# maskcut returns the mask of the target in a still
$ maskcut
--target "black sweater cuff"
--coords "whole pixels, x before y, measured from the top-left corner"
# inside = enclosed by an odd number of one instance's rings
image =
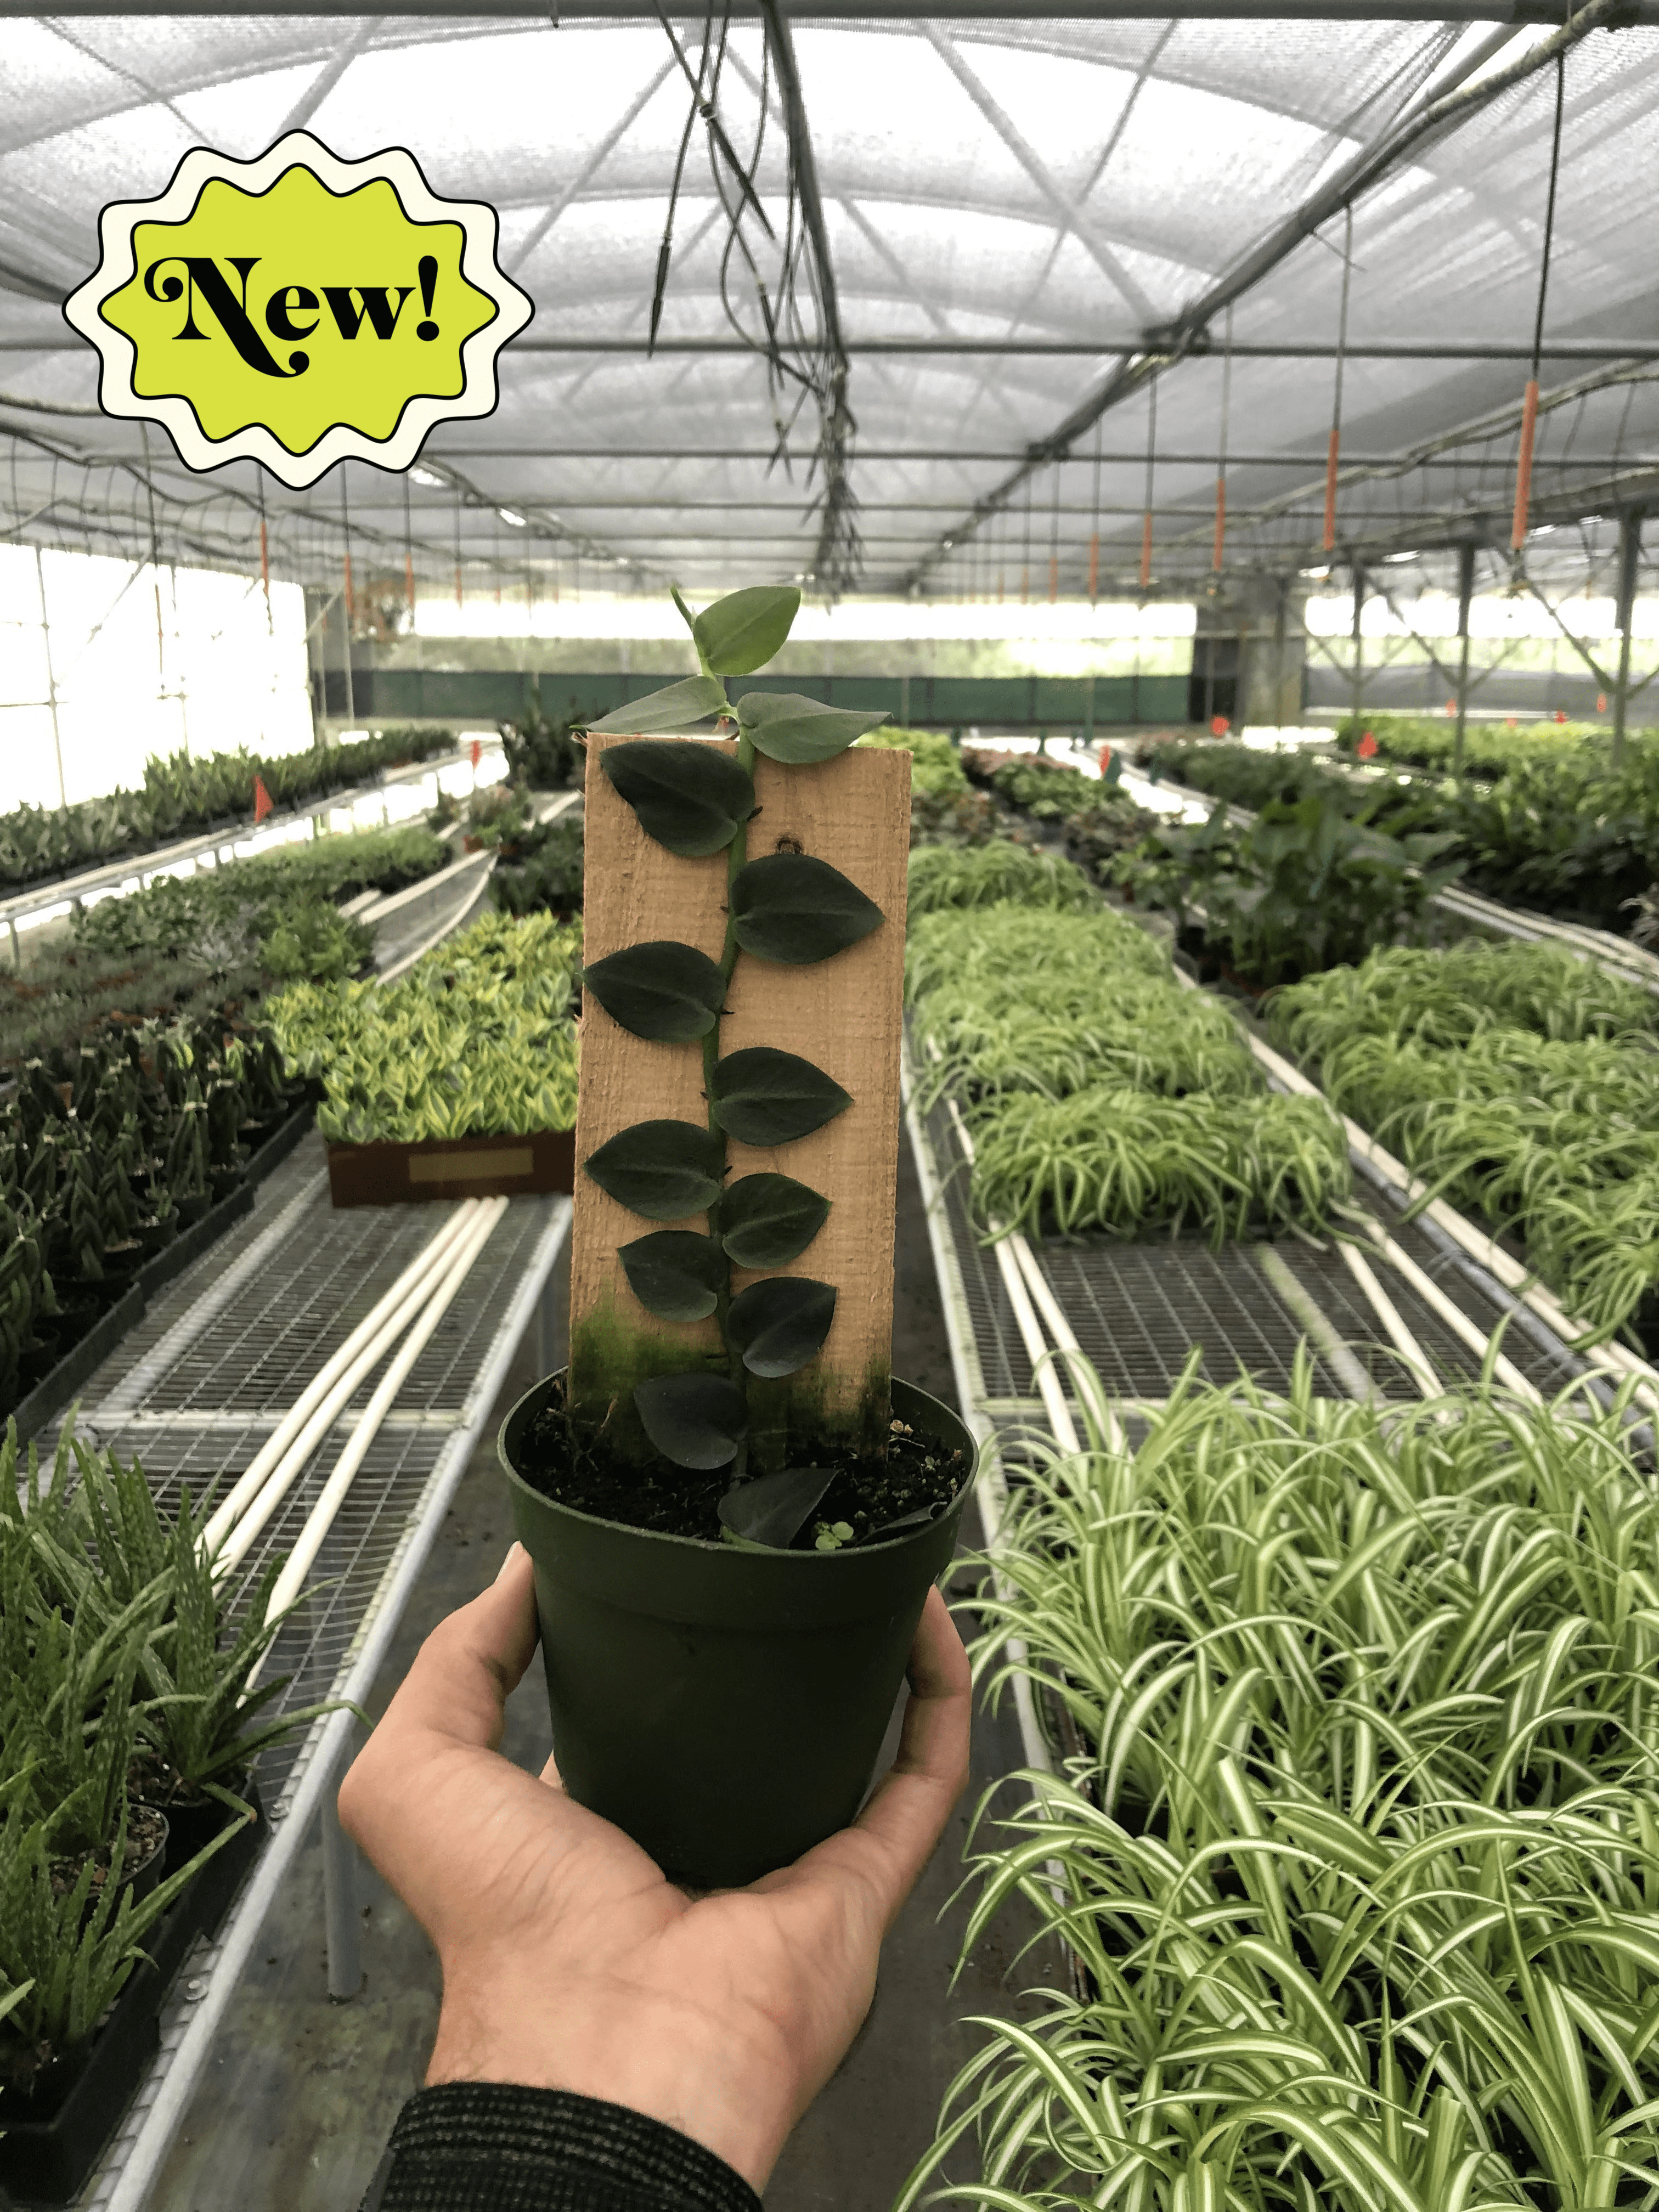
[[[508,2084],[463,2082],[422,2090],[404,2104],[361,2212],[762,2212],[761,2201],[743,2178],[713,2152],[675,2130],[627,2107],[561,2091]]]

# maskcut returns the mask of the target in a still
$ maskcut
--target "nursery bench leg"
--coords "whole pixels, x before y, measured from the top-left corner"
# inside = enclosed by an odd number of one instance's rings
[[[357,1854],[356,1845],[342,1827],[337,1815],[337,1779],[325,1793],[321,1818],[327,1960],[327,1988],[331,2002],[343,2003],[356,1998],[363,1984],[357,1904]],[[341,1762],[340,1779],[357,1746],[351,1740],[347,1758]]]

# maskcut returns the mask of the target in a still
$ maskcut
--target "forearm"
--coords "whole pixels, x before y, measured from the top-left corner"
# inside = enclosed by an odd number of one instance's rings
[[[404,2106],[362,2212],[761,2212],[760,2200],[741,2175],[703,2145],[636,2111],[563,2091],[484,2081],[455,2081],[421,2091]]]

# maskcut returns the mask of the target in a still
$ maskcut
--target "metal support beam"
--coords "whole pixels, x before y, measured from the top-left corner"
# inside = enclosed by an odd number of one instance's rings
[[[1465,746],[1470,650],[1470,618],[1474,576],[1475,547],[1470,543],[1459,548],[1459,577],[1458,633],[1460,643],[1458,675],[1455,690],[1456,714],[1452,766],[1454,778],[1462,775]]]
[[[357,1848],[340,1824],[337,1808],[338,1787],[355,1754],[356,1747],[355,1732],[349,1736],[337,1770],[325,1788],[320,1817],[327,1962],[327,1993],[332,2003],[349,2002],[360,1994],[363,1983],[358,1910]]]
[[[1611,762],[1615,769],[1622,765],[1626,738],[1626,720],[1629,691],[1632,612],[1640,561],[1644,513],[1640,507],[1627,509],[1620,517],[1617,613],[1620,637],[1619,668],[1614,694]]]
[[[1560,21],[1560,0],[1185,0],[1181,14],[1196,21],[1277,21],[1313,24],[1355,21],[1493,22],[1507,25],[1553,24]],[[869,21],[1146,20],[1147,0],[860,0],[858,19]],[[144,0],[121,11],[126,16],[263,16],[270,12],[265,0]],[[404,18],[526,19],[525,0],[414,0],[398,11]],[[554,20],[640,20],[640,0],[563,0]],[[301,0],[284,13],[306,17],[353,16],[358,12],[358,0]],[[803,20],[846,20],[848,0],[797,0],[791,12]],[[1638,25],[1659,25],[1659,0],[1629,0],[1620,21]],[[110,14],[109,0],[63,0],[54,14],[66,18]],[[750,19],[763,11],[764,0],[731,0],[728,13],[736,19]],[[33,15],[36,10],[17,0],[0,0],[0,18]]]

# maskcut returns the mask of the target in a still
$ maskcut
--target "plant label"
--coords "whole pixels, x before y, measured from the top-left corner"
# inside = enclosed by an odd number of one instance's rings
[[[346,458],[404,470],[440,421],[489,415],[497,404],[496,355],[532,316],[533,304],[496,264],[496,213],[487,204],[436,198],[409,152],[393,148],[358,161],[341,161],[307,132],[294,131],[249,163],[198,148],[185,155],[159,198],[106,204],[100,216],[101,261],[64,304],[65,319],[100,353],[100,404],[109,415],[160,422],[192,471],[253,458],[285,484],[302,489]]]

